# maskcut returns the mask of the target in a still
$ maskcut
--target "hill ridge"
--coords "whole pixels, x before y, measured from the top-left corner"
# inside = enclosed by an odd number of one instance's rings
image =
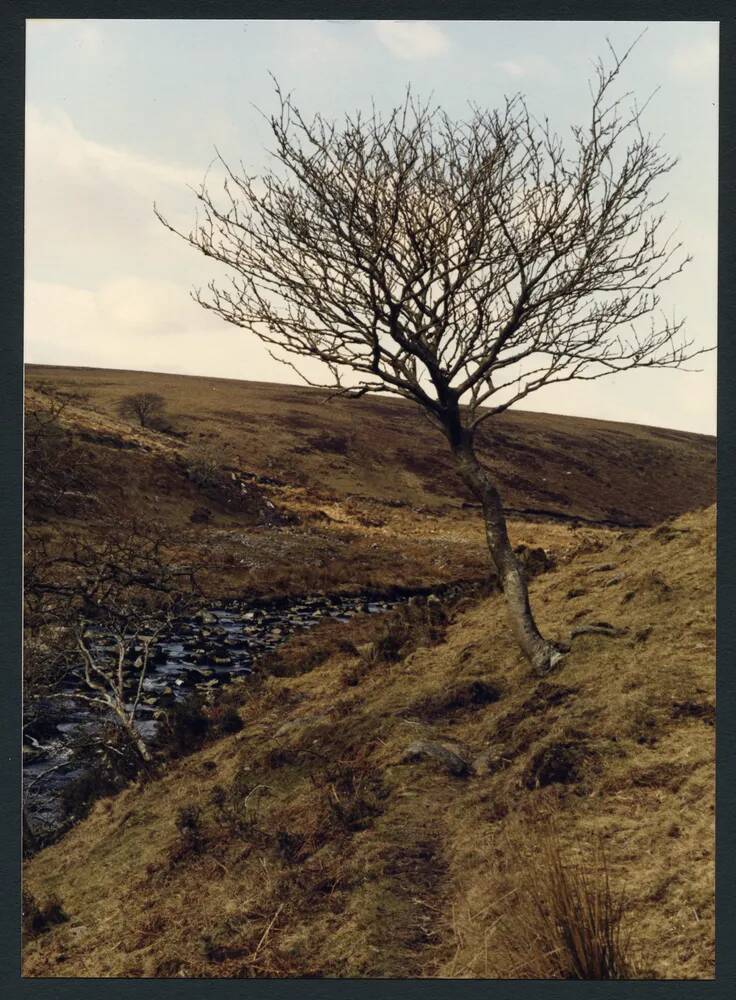
[[[471,499],[457,476],[445,441],[409,402],[381,397],[323,403],[319,391],[308,387],[111,370],[29,366],[25,386],[31,395],[44,384],[61,393],[88,394],[85,420],[96,412],[102,421],[115,423],[120,434],[133,434],[132,428],[117,418],[116,406],[122,396],[137,391],[156,391],[165,398],[170,423],[184,436],[180,441],[151,433],[143,435],[148,446],[182,452],[194,448],[204,449],[223,466],[248,469],[310,493],[317,502],[322,497],[344,502],[356,494],[379,505],[396,502],[445,514],[459,511]],[[504,502],[508,509],[626,525],[649,524],[715,502],[715,439],[693,433],[525,411],[511,411],[487,422],[479,435],[479,452],[496,478]],[[213,396],[214,382],[222,389]]]

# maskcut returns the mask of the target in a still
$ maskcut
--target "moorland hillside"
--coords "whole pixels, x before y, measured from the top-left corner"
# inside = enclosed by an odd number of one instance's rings
[[[314,630],[283,645],[261,672],[219,695],[242,718],[243,728],[163,767],[157,780],[142,781],[99,803],[60,841],[28,862],[24,885],[42,909],[60,918],[26,942],[26,976],[187,977],[309,976],[512,977],[539,975],[540,950],[521,929],[535,927],[529,880],[550,902],[548,823],[565,863],[592,871],[602,844],[610,885],[626,894],[624,923],[634,975],[659,978],[707,978],[713,975],[714,593],[714,509],[650,529],[570,535],[565,549],[544,524],[537,529],[540,543],[557,551],[557,566],[533,579],[531,589],[541,626],[551,634],[572,636],[572,648],[551,676],[533,677],[510,636],[500,595],[464,599],[450,606],[419,602],[378,621],[367,617]]]

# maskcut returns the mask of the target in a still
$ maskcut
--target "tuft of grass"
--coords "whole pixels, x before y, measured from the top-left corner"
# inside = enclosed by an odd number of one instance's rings
[[[202,825],[202,813],[200,807],[194,804],[187,804],[178,809],[175,819],[175,826],[178,834],[177,838],[171,846],[169,856],[172,864],[177,864],[195,855],[202,853],[206,843]]]
[[[58,897],[52,896],[40,905],[32,893],[24,889],[22,896],[22,932],[24,941],[34,938],[48,930],[53,926],[65,922],[69,919]]]
[[[600,841],[595,845],[590,864],[565,860],[558,832],[550,826],[537,837],[534,849],[519,867],[519,883],[515,893],[516,902],[498,924],[496,941],[514,978],[582,980],[619,980],[637,978],[626,920],[628,903],[625,894],[612,888],[605,851]]]
[[[212,727],[217,735],[227,735],[239,732],[243,729],[243,721],[237,710],[231,706],[216,704],[209,710],[209,720]]]
[[[426,598],[412,598],[385,617],[377,637],[365,650],[364,659],[370,664],[386,665],[398,662],[420,646],[433,646],[442,642],[445,636],[449,617],[447,606],[433,594]]]
[[[383,809],[383,802],[386,792],[380,770],[370,764],[367,751],[357,752],[353,760],[340,760],[327,767],[312,773],[311,782],[319,791],[327,808],[327,814],[340,830],[351,833],[368,828]]]
[[[201,698],[191,697],[179,702],[175,702],[165,714],[156,741],[157,749],[162,753],[172,758],[185,756],[202,747],[210,732],[211,721],[205,712]]]

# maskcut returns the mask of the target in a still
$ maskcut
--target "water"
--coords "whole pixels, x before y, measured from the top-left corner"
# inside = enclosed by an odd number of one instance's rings
[[[251,673],[254,659],[272,650],[298,632],[330,619],[346,622],[357,613],[377,614],[390,610],[401,598],[380,600],[365,596],[335,597],[315,596],[255,606],[240,601],[212,607],[177,623],[176,629],[162,638],[154,649],[143,686],[143,696],[137,711],[136,726],[146,743],[156,736],[158,712],[197,691],[210,692],[236,678]],[[81,737],[93,740],[109,717],[74,696],[84,689],[80,666],[61,690],[65,698],[38,702],[26,721],[23,752],[24,797],[27,816],[33,831],[47,838],[67,823],[62,798],[65,788],[91,767],[94,750],[80,751],[78,745]],[[98,647],[105,647],[103,636]]]

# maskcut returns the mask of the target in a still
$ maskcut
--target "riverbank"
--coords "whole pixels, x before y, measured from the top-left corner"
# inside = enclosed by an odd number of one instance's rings
[[[154,648],[136,716],[136,728],[146,742],[153,745],[160,733],[160,721],[176,704],[196,696],[211,703],[221,688],[252,673],[258,660],[301,631],[329,621],[347,622],[355,615],[383,614],[398,602],[413,595],[404,591],[390,596],[376,593],[280,599],[230,603],[226,606],[204,606],[192,616],[175,622]],[[88,693],[81,666],[68,672],[63,687],[50,698],[37,698],[27,709],[24,730],[24,810],[32,842],[47,844],[58,838],[77,817],[68,815],[71,784],[85,782],[99,759],[99,736],[115,721],[111,714],[93,709],[76,695]]]
[[[533,678],[514,645],[499,595],[467,597],[449,609],[418,603],[383,619],[356,618],[298,634],[270,654],[270,668],[251,683],[231,684],[224,694],[244,728],[168,765],[157,781],[137,784],[98,804],[64,839],[27,862],[25,886],[43,908],[55,900],[67,918],[26,941],[24,973],[28,976],[191,977],[306,976],[524,978],[532,958],[503,934],[524,911],[525,872],[546,884],[540,865],[547,819],[555,824],[564,861],[596,873],[596,845],[603,844],[612,887],[626,892],[625,920],[639,978],[710,978],[713,974],[714,578],[715,511],[711,508],[651,530],[599,534],[557,527],[556,566],[532,580],[532,597],[542,628],[557,637],[574,635],[571,651],[548,678]]]

